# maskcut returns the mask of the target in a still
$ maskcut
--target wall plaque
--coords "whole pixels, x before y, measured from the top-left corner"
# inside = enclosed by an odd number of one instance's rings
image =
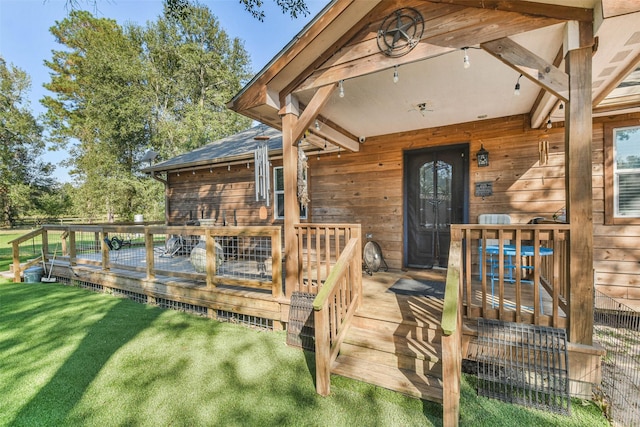
[[[492,186],[493,182],[491,181],[487,181],[485,182],[476,182],[475,185],[475,196],[477,197],[481,197],[492,196],[493,192]]]

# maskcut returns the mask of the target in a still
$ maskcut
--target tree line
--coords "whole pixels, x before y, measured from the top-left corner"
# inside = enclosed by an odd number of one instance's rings
[[[97,220],[130,219],[138,212],[150,219],[164,219],[164,189],[162,184],[144,175],[141,159],[149,149],[159,153],[157,160],[165,160],[246,128],[250,125],[250,120],[226,109],[225,103],[235,95],[250,78],[250,59],[240,39],[229,37],[208,8],[193,2],[183,2],[177,14],[175,4],[166,1],[162,16],[144,25],[128,24],[122,26],[112,19],[94,17],[89,11],[72,10],[67,17],[49,29],[62,49],[55,50],[45,64],[50,70],[51,80],[44,85],[52,94],[40,100],[47,110],[42,117],[34,118],[25,97],[30,85],[27,73],[0,58],[1,98],[0,196],[1,222],[10,225],[21,216],[78,216]],[[70,155],[66,162],[74,183],[61,185],[52,178],[53,165],[42,160],[47,141],[54,148],[67,150]]]

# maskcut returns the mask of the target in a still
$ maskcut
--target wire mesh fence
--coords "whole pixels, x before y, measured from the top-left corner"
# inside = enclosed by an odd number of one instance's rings
[[[594,339],[604,347],[607,353],[602,362],[602,383],[599,391],[606,403],[604,407],[607,415],[615,426],[640,426],[640,313],[596,290],[595,294],[594,317]]]
[[[190,282],[197,286],[218,286],[222,285],[260,289],[271,292],[277,298],[284,290],[282,280],[282,252],[281,229],[275,226],[237,227],[169,226],[79,225],[62,226],[51,225],[32,232],[14,243],[22,260],[32,259],[28,266],[37,263],[52,266],[55,257],[56,267],[68,269],[77,276],[77,269],[113,271],[124,270],[133,277],[153,279],[160,277],[175,277],[184,282]]]
[[[272,270],[272,263],[266,261],[272,258],[272,245],[270,236],[248,236],[244,237],[234,236],[216,236],[215,241],[216,251],[223,251],[219,259],[217,274],[221,276],[231,277],[239,279],[271,280]]]
[[[19,251],[18,256],[22,259],[36,258],[41,256],[42,246],[42,235],[36,235],[23,242],[18,245]]]
[[[478,395],[567,415],[571,414],[571,404],[569,393],[567,340],[565,329],[498,321],[500,320],[478,318],[478,352],[477,357]]]

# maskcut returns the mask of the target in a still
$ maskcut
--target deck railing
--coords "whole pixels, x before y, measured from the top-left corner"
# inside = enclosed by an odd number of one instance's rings
[[[452,225],[452,229],[460,230],[463,254],[461,270],[463,285],[464,314],[470,318],[484,317],[523,323],[566,328],[568,324],[568,278],[566,264],[569,241],[569,224],[526,224],[518,225],[510,224],[488,225],[472,224]]]
[[[287,292],[299,291],[316,294],[329,275],[347,244],[353,238],[361,239],[361,226],[357,224],[312,224],[308,223],[295,225],[298,244],[298,274],[297,289],[291,289]]]
[[[72,270],[78,266],[92,266],[104,271],[113,270],[124,270],[142,273],[141,277],[149,280],[162,276],[205,282],[207,287],[227,285],[270,290],[273,297],[281,297],[283,288],[282,275],[281,228],[276,226],[242,227],[166,226],[79,225],[46,225],[41,228],[13,241],[14,281],[20,281],[21,271],[27,267],[19,263],[29,247],[34,255],[40,255],[34,262],[44,262],[46,266],[54,255],[59,262],[65,262]]]
[[[330,373],[331,365],[338,355],[339,350],[355,312],[360,306],[362,299],[362,275],[361,244],[359,236],[351,237],[320,289],[313,303],[315,326],[316,386],[317,393],[326,396],[330,394]]]

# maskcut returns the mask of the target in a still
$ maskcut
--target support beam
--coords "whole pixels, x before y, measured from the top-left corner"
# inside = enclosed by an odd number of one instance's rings
[[[570,286],[568,298],[569,306],[569,340],[574,343],[591,345],[593,329],[593,296],[594,288],[593,265],[593,211],[592,178],[592,116],[591,99],[592,77],[592,48],[588,46],[568,51],[565,61],[569,79],[569,91],[570,101],[565,106],[565,177],[567,217],[570,224],[570,241],[567,264]]]
[[[335,90],[336,86],[335,84],[331,84],[318,88],[318,89],[305,109],[302,113],[297,121],[296,126],[293,132],[293,136],[297,139],[292,140],[295,144],[300,137],[301,137],[310,126],[319,113],[328,101],[331,95]]]
[[[508,38],[503,38],[497,40],[480,44],[481,48],[538,85],[549,91],[562,100],[568,101],[568,76],[552,64]]]
[[[358,152],[360,148],[359,142],[351,139],[332,127],[325,123],[320,130],[311,130],[312,133],[322,138],[326,138],[330,142],[335,145],[339,146],[348,151],[354,152]]]
[[[339,81],[367,75],[392,68],[397,65],[403,65],[424,60],[432,57],[436,57],[449,52],[457,50],[456,48],[438,46],[423,42],[419,43],[413,50],[406,55],[398,58],[388,57],[379,53],[375,39],[370,42],[371,46],[370,51],[374,53],[346,62],[341,62],[333,66],[321,69],[313,73],[303,82],[295,88],[294,93],[300,92],[331,84],[335,84]],[[333,59],[334,62],[339,62],[340,56],[345,56],[350,53],[346,50],[338,54]]]
[[[457,5],[467,7],[515,12],[527,15],[535,16],[539,16],[565,20],[591,21],[592,17],[592,9],[551,4],[542,2],[520,1],[488,0],[429,0],[433,3],[444,3]],[[610,1],[622,1],[620,0],[604,0],[605,2]],[[633,1],[631,0],[621,0],[624,1]]]
[[[297,197],[297,169],[298,163],[297,142],[301,135],[295,136],[294,131],[297,125],[299,113],[297,100],[290,94],[286,99],[286,104],[283,111],[282,122],[283,154],[284,201],[284,239],[285,281],[287,296],[290,297],[292,292],[298,289],[298,244],[294,227],[300,220],[299,204]]]

